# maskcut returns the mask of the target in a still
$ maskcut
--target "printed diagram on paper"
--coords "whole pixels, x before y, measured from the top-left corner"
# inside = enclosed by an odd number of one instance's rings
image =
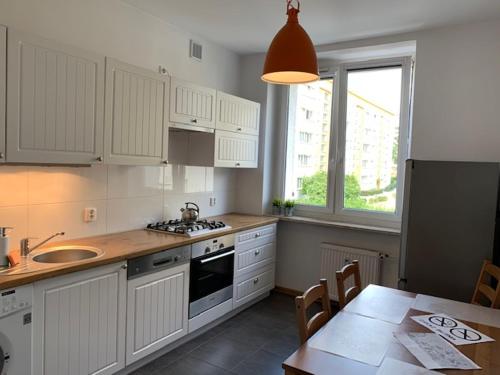
[[[404,346],[428,369],[461,369],[465,370],[478,369],[481,368],[445,340],[437,334],[431,333],[417,333],[399,333],[395,334],[396,339]]]
[[[432,315],[414,316],[411,318],[423,326],[442,336],[444,338],[455,345],[459,345],[476,344],[486,342],[496,341],[495,340],[472,328],[455,319],[444,314],[430,314]]]

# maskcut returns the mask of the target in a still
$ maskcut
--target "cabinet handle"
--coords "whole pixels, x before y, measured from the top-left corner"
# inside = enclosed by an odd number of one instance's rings
[[[193,123],[197,123],[197,119],[191,119],[192,124]]]
[[[242,127],[238,127],[237,129],[238,131],[242,131]]]
[[[4,159],[4,153],[2,152],[0,152],[0,159]]]
[[[239,167],[240,165],[240,163],[238,162],[234,164],[236,165],[234,166]]]
[[[258,255],[260,254],[260,249],[257,249],[257,251],[256,249],[254,253],[256,257]]]
[[[255,284],[257,284],[259,282],[259,278],[258,277],[254,279],[253,282]]]
[[[256,233],[254,237],[257,238],[261,237],[260,236],[260,233]]]
[[[103,161],[103,157],[102,156],[98,156],[96,159],[96,161],[101,162]]]
[[[128,267],[128,265],[127,264],[123,264],[121,267],[121,269],[122,269],[126,270]]]
[[[166,165],[167,163],[168,165],[168,160],[163,160],[161,163]]]

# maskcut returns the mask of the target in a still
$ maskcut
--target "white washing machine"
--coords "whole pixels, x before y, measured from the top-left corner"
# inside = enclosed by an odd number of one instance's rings
[[[31,371],[31,311],[33,290],[32,285],[28,285],[0,291],[0,375],[30,375]]]

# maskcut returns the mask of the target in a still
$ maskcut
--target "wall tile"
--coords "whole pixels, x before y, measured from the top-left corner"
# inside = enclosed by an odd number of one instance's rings
[[[28,236],[28,206],[17,206],[13,207],[0,207],[0,226],[7,227],[13,227],[14,229],[7,232],[10,238],[10,249],[19,248],[19,243],[20,239]]]
[[[149,223],[150,223],[162,220],[163,216],[162,203],[163,205],[163,198],[161,194],[160,196],[148,197],[131,198],[117,199],[112,199],[108,200],[108,219],[107,232],[111,233],[116,232],[143,228]]]
[[[56,232],[62,231],[66,232],[65,239],[75,238],[98,235],[106,232],[107,213],[105,200],[98,200],[94,201],[74,202],[37,205],[30,206],[28,210],[28,223],[29,235],[35,237],[42,239]],[[85,223],[83,219],[83,212],[85,207],[93,207],[97,209],[97,219],[95,222]]]
[[[163,190],[164,176],[164,168],[159,166],[109,166],[108,173],[108,198],[116,198],[143,197],[161,195]]]
[[[28,173],[26,167],[1,166],[0,169],[0,207],[22,205],[28,204]]]
[[[70,202],[105,199],[107,186],[107,166],[77,167],[33,167],[29,170],[28,179],[28,196],[29,204],[40,204]]]

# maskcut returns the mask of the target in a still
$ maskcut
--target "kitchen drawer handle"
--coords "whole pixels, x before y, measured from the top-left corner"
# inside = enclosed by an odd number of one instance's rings
[[[238,131],[242,131],[242,127],[238,127],[237,129]]]
[[[256,257],[258,255],[260,254],[260,249],[257,249],[257,251],[256,249],[254,253]]]
[[[240,165],[240,163],[238,162],[234,164],[236,165],[235,166],[239,167]]]
[[[124,264],[120,267],[123,269],[127,269],[128,267],[128,265],[126,264]]]
[[[255,284],[257,284],[259,282],[259,278],[258,277],[254,279],[253,282]]]
[[[197,119],[191,119],[192,124],[193,123],[197,123]]]
[[[255,238],[259,238],[261,234],[260,233],[256,233],[254,236]]]

